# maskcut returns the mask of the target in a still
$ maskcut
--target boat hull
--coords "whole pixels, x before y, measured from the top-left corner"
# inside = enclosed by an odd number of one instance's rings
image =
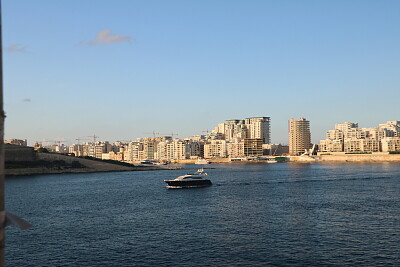
[[[200,187],[204,187],[212,185],[211,181],[207,179],[203,179],[205,180],[192,181],[194,180],[189,181],[185,181],[169,180],[165,180],[169,188],[183,188]]]

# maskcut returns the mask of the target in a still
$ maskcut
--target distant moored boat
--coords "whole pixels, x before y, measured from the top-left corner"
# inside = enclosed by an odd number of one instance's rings
[[[211,162],[205,159],[197,159],[195,163],[196,164],[211,164]]]

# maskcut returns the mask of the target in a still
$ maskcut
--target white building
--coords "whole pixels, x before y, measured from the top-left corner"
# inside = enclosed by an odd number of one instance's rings
[[[265,144],[269,144],[270,142],[270,117],[255,117],[251,118],[246,118],[245,120],[245,124],[247,128],[247,134],[246,138],[255,139],[262,139],[262,143]]]
[[[213,140],[224,140],[230,142],[238,142],[243,140],[247,138],[252,139],[262,139],[263,144],[267,144],[270,143],[270,117],[255,117],[251,118],[247,118],[243,120],[236,120],[238,119],[224,121],[226,123],[221,123],[217,125],[208,137]]]
[[[384,124],[379,124],[379,126],[374,128],[358,128],[358,124],[347,122],[335,125],[335,129],[327,131],[327,140],[320,140],[319,149],[320,152],[343,152],[349,153],[358,152],[377,152],[381,151],[385,152],[392,151],[397,151],[396,139],[390,139],[400,135],[400,121],[389,121]],[[342,145],[342,150],[340,151],[339,150]]]

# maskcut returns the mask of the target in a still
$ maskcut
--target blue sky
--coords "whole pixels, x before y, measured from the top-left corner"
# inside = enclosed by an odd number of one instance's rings
[[[29,143],[42,140],[63,140],[73,144],[76,138],[96,134],[102,141],[130,140],[151,135],[154,130],[162,135],[178,133],[181,138],[201,133],[228,119],[239,119],[256,116],[271,116],[272,143],[287,143],[287,124],[290,117],[310,119],[313,141],[317,143],[334,124],[346,121],[358,122],[361,127],[374,127],[389,120],[400,120],[400,1],[375,1],[359,0],[332,1],[182,0],[107,1],[101,0],[36,0],[3,0],[4,96],[6,119],[5,138],[28,139]]]

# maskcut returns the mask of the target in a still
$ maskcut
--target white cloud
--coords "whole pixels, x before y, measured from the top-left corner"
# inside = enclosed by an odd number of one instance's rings
[[[125,36],[113,34],[110,29],[105,29],[97,34],[94,40],[93,40],[89,42],[81,42],[81,44],[85,44],[93,46],[101,44],[106,44],[104,45],[115,43],[117,43],[129,41],[132,39],[131,36]]]
[[[18,44],[13,44],[7,47],[4,47],[4,51],[7,52],[19,52],[23,53],[26,52],[26,48],[28,47]]]

